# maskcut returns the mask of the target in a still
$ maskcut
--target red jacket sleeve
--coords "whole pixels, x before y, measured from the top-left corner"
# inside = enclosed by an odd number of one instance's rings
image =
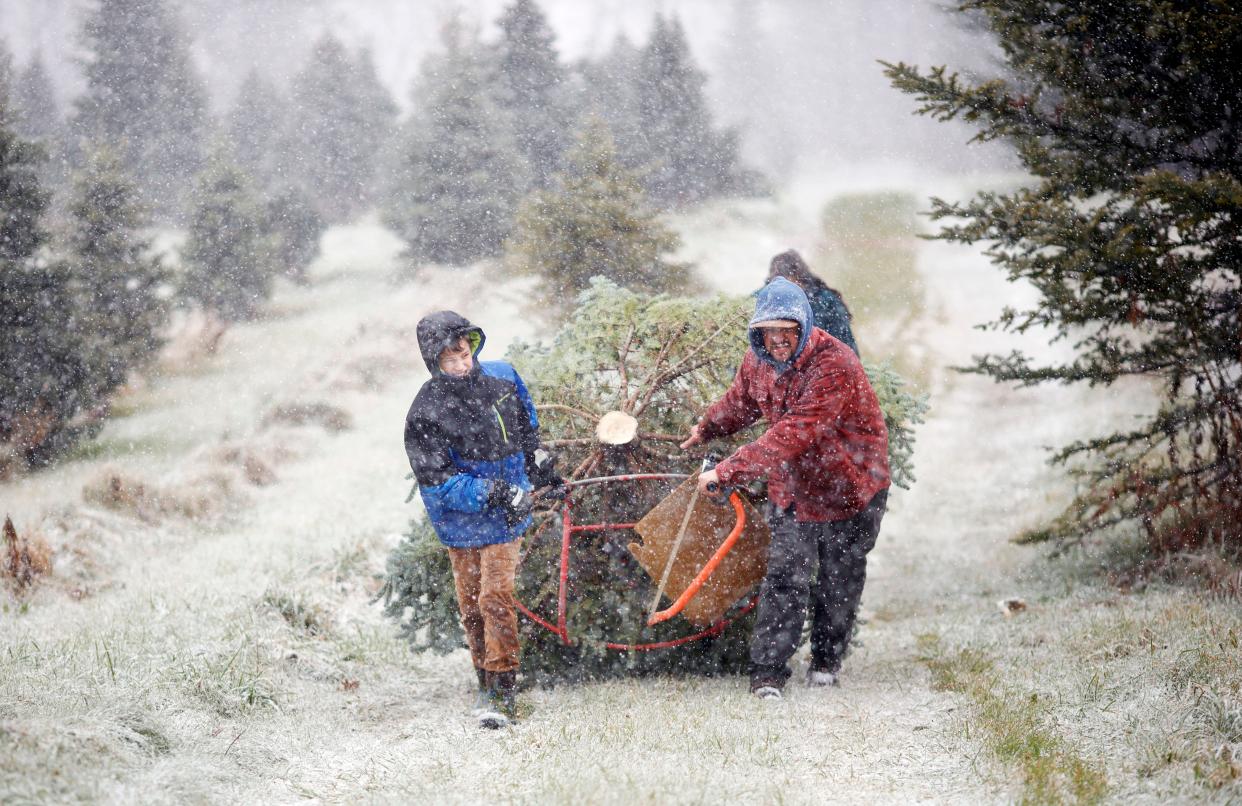
[[[705,440],[728,436],[747,427],[757,421],[763,414],[754,399],[748,394],[749,380],[748,365],[753,357],[749,352],[736,373],[731,385],[723,397],[711,406],[703,416],[700,422],[700,433]]]
[[[843,366],[814,367],[808,374],[805,387],[783,417],[755,441],[743,446],[716,467],[720,481],[727,485],[744,482],[767,476],[784,464],[789,465],[808,448],[834,429],[846,403],[842,390],[849,388],[849,371]]]

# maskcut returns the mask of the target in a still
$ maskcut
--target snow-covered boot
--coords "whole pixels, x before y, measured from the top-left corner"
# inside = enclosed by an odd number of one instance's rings
[[[839,683],[837,674],[825,668],[811,666],[807,671],[807,677],[806,682],[808,687],[816,688],[819,687],[837,687]]]
[[[516,718],[516,672],[488,672],[488,705],[478,716],[480,726],[489,729],[497,729],[509,726]]]
[[[489,707],[489,690],[486,670],[479,668],[475,668],[478,686],[471,714],[477,718]]]

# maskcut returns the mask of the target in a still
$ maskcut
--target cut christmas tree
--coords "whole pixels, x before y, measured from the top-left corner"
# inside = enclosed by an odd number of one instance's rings
[[[641,295],[597,277],[550,344],[516,344],[506,357],[518,368],[538,406],[544,443],[559,453],[562,471],[569,481],[632,474],[682,474],[678,477],[628,480],[574,486],[569,515],[573,524],[635,524],[699,466],[701,458],[677,448],[705,408],[725,391],[747,348],[746,328],[753,302],[746,298],[719,296],[707,299]],[[566,571],[563,637],[555,631],[561,596],[563,510],[558,506],[540,511],[525,539],[517,583],[518,601],[547,625],[523,616],[523,670],[528,678],[542,683],[651,673],[718,674],[743,672],[747,661],[750,594],[744,593],[723,613],[728,625],[697,640],[675,643],[706,630],[681,615],[647,627],[655,585],[628,547],[639,538],[629,525],[573,533]],[[451,650],[463,644],[447,557],[427,522],[420,518],[390,557],[384,596],[388,614],[396,618],[415,649]],[[923,406],[890,371],[879,370],[884,382],[875,384],[886,412],[892,413],[894,478],[903,484],[909,476],[910,426],[919,421]],[[711,447],[723,453],[759,434],[759,427]],[[666,643],[677,645],[636,651],[622,646]],[[761,489],[742,492],[757,501]],[[728,521],[733,512],[721,503]]]

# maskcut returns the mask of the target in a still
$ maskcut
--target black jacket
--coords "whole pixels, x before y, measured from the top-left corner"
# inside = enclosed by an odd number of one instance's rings
[[[486,504],[494,480],[531,488],[526,469],[526,456],[538,447],[538,423],[533,404],[519,375],[506,361],[480,362],[476,358],[485,341],[483,331],[456,313],[444,311],[427,316],[417,324],[418,345],[432,376],[418,392],[408,412],[405,427],[405,448],[431,522],[442,542],[453,547],[473,547],[509,541],[526,530],[530,519],[510,526],[502,514]],[[446,377],[439,369],[438,358],[443,349],[464,335],[471,343],[476,361],[469,375],[463,378]]]

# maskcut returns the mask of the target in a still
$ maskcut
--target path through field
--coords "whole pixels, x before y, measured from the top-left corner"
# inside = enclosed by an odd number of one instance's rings
[[[413,339],[413,324],[427,311],[451,306],[485,326],[493,358],[515,337],[535,337],[520,281],[493,282],[481,272],[428,271],[416,285],[392,285],[388,278],[400,246],[375,225],[335,229],[309,289],[281,288],[271,319],[229,332],[219,354],[133,395],[130,413],[104,431],[105,452],[0,488],[0,508],[59,547],[57,575],[22,608],[10,601],[0,617],[0,802],[90,799],[111,802],[483,801],[556,802],[996,802],[1018,797],[1012,776],[987,759],[964,730],[959,697],[931,689],[917,639],[1002,620],[995,601],[1018,591],[1031,552],[1007,541],[1054,505],[1043,447],[1065,442],[1066,418],[1052,415],[1078,405],[1069,392],[1017,392],[943,369],[982,350],[985,336],[970,330],[1015,294],[976,252],[926,243],[918,249],[926,289],[925,312],[905,336],[930,357],[931,414],[918,433],[916,486],[895,494],[869,569],[860,646],[848,660],[839,690],[792,688],[783,703],[756,702],[739,679],[613,683],[530,692],[531,715],[507,733],[481,733],[467,715],[472,677],[464,651],[445,657],[409,655],[370,599],[386,554],[413,515],[399,433],[407,403],[425,376]],[[682,220],[686,252],[710,282],[731,292],[751,289],[775,250],[812,244],[823,190],[781,200],[720,205]],[[83,499],[83,486],[97,485],[105,468],[174,500],[204,489],[204,521],[164,512],[142,518]],[[353,421],[343,430],[270,418],[283,403],[320,403]],[[230,447],[247,451],[273,474],[262,487],[249,482]]]

